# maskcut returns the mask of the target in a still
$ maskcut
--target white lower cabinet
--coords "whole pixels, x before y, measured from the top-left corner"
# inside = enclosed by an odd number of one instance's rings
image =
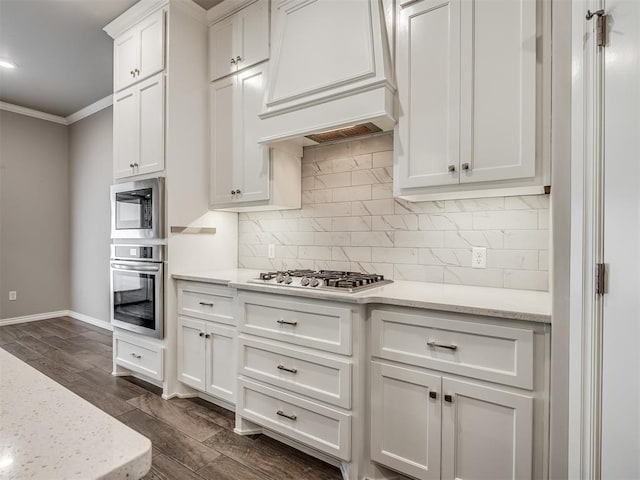
[[[136,372],[153,379],[163,381],[164,354],[164,348],[161,344],[141,338],[136,335],[123,334],[120,330],[114,331],[114,349],[113,354],[114,364],[124,367],[129,370]]]

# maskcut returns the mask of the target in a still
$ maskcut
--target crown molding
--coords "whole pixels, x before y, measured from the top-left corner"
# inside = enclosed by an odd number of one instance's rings
[[[0,110],[3,110],[36,118],[43,120],[52,122],[64,125],[67,125],[67,121],[65,117],[50,114],[36,110],[12,104],[4,102],[0,102]]]
[[[111,37],[115,39],[117,37],[133,26],[145,17],[165,6],[169,3],[169,0],[141,0],[135,4],[103,28],[104,31]]]
[[[113,102],[113,96],[111,94],[89,105],[66,117],[65,120],[67,125],[70,125],[80,120],[96,113],[102,110],[111,106]]]
[[[226,0],[216,5],[207,11],[207,20],[209,25],[213,24],[243,9],[258,0]]]
[[[208,26],[207,17],[207,11],[202,7],[191,0],[170,0],[169,3],[170,6],[175,7],[184,12],[197,21],[203,25]]]

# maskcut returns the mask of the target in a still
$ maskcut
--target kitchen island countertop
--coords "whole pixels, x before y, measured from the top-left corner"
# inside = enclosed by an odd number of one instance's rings
[[[433,283],[409,281],[399,281],[354,293],[345,293],[309,288],[286,287],[270,284],[250,283],[259,276],[259,270],[241,269],[229,269],[209,272],[173,274],[173,279],[196,281],[227,286],[243,290],[249,290],[270,293],[361,304],[382,304],[420,308],[517,320],[530,321],[551,324],[551,294],[547,292]]]
[[[27,364],[0,348],[0,479],[44,479],[48,480],[77,479],[138,479],[145,475],[151,467],[151,442],[146,438],[78,396]]]

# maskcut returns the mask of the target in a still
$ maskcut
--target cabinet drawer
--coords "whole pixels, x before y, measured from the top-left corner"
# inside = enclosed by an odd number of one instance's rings
[[[140,341],[128,337],[124,338],[115,336],[115,362],[119,365],[154,379],[163,380],[163,347],[148,342]]]
[[[257,335],[295,344],[347,355],[351,354],[351,341],[352,321],[350,309],[330,306],[324,303],[300,302],[286,299],[282,300],[273,295],[244,295],[240,294],[239,299],[240,330],[245,333]]]
[[[417,315],[377,310],[372,312],[372,354],[377,357],[499,383],[529,389],[533,389],[533,332],[527,329],[507,327],[448,319],[427,314]]]
[[[233,312],[234,306],[232,292],[225,288],[218,288],[203,284],[181,282],[179,285],[178,296],[178,308],[179,314],[211,321],[219,322],[231,325],[236,325]]]
[[[350,448],[351,438],[351,416],[346,414],[257,383],[241,379],[239,381],[240,391],[238,405],[240,414],[247,419],[274,431],[282,434],[349,462],[351,456]]]
[[[351,408],[351,374],[352,368],[351,361],[331,358],[326,355],[318,355],[305,351],[301,351],[271,342],[264,342],[239,336],[240,366],[240,373],[277,386],[282,387],[300,394],[345,408]]]

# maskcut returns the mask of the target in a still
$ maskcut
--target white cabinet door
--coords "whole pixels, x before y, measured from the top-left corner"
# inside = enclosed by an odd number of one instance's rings
[[[148,17],[132,28],[115,39],[114,44],[114,91],[119,91],[152,75],[164,69],[165,54],[164,49],[165,30],[164,11],[158,11]]]
[[[205,390],[206,386],[206,357],[205,353],[206,349],[206,339],[204,338],[206,333],[206,322],[195,320],[183,317],[179,317],[178,324],[178,378],[181,382],[200,390]]]
[[[536,78],[536,0],[468,0],[461,3],[461,40],[462,44],[461,79],[461,183],[517,179],[535,176]]]
[[[134,163],[139,161],[139,136],[138,132],[139,126],[138,115],[139,93],[136,87],[132,87],[128,89],[114,94],[113,111],[113,118],[114,178],[121,178],[134,175],[135,171]]]
[[[236,365],[235,330],[232,328],[212,323],[207,323],[205,339],[207,343],[206,356],[206,392],[219,398],[235,404],[236,380]]]
[[[258,0],[236,13],[215,23],[209,28],[210,80],[214,81],[227,75],[252,66],[269,58],[269,0]]]
[[[523,480],[532,478],[532,422],[533,400],[531,396],[512,393],[504,390],[456,380],[444,377],[442,383],[443,404],[442,411],[442,480],[452,479]]]
[[[460,128],[459,124],[460,80],[460,0],[423,0],[403,7],[399,6],[397,65],[398,92],[400,105],[396,147],[398,184],[399,188],[411,188],[459,183],[459,154]]]
[[[236,202],[246,202],[268,200],[270,195],[269,183],[270,177],[270,156],[269,147],[257,143],[261,135],[261,121],[258,116],[261,110],[267,65],[263,64],[238,74],[237,83],[237,92],[234,115],[238,123],[235,127],[239,136],[237,148],[234,153],[234,163],[241,168],[236,174],[237,181],[235,185],[241,185],[241,191],[235,197]]]
[[[403,473],[422,480],[440,479],[441,431],[441,377],[411,369],[393,366],[372,361],[371,386],[371,455],[373,460]]]
[[[164,116],[164,74],[160,73],[142,82],[137,86],[139,93],[139,128],[140,148],[138,164],[135,174],[143,174],[164,170],[164,127],[165,123]]]
[[[210,84],[210,199],[211,205],[230,204],[236,197],[230,192],[236,189],[234,174],[234,148],[235,138],[237,134],[235,126],[234,101],[237,80],[236,76],[231,76]]]

